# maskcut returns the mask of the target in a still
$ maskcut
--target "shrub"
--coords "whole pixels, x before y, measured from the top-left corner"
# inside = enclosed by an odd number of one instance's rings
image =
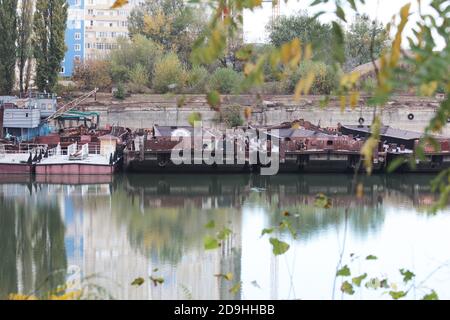
[[[188,72],[187,77],[187,91],[191,93],[204,93],[208,78],[209,73],[208,73],[207,69],[201,66],[195,66]]]
[[[222,94],[238,93],[240,89],[241,84],[243,80],[243,75],[229,68],[218,68],[212,75],[209,80],[210,89],[216,90]]]
[[[120,82],[117,87],[117,89],[113,94],[114,98],[121,100],[124,100],[125,98],[126,93],[124,88],[122,84]]]
[[[285,81],[286,91],[290,94],[294,93],[296,85],[301,78],[305,77],[309,72],[313,71],[315,75],[315,79],[310,89],[310,94],[328,94],[335,89],[337,84],[338,78],[336,74],[331,67],[322,62],[305,61],[300,64],[298,69],[288,75],[288,77]]]
[[[130,87],[131,91],[139,93],[142,93],[147,87],[149,79],[149,75],[146,69],[142,64],[138,63],[133,68],[129,73],[130,82]]]
[[[86,60],[88,61],[79,62],[75,64],[74,70],[72,78],[77,84],[81,89],[87,90],[91,90],[95,88],[104,89],[110,88],[112,81],[109,71],[110,71],[110,66],[108,61],[102,60]]]
[[[188,117],[188,123],[192,126],[194,126],[195,122],[201,121],[202,117],[202,115],[198,112],[195,112],[191,113]]]
[[[126,38],[118,38],[118,48],[112,51],[110,55],[111,71],[111,76],[116,83],[129,81],[129,70],[133,70],[139,63],[146,70],[148,77],[148,82],[150,82],[155,63],[162,56],[163,52],[161,46],[141,35],[135,35],[131,41]]]
[[[221,117],[223,122],[228,126],[226,127],[235,127],[243,125],[244,121],[242,117],[241,116],[241,107],[239,106],[230,106],[232,107],[227,107],[222,109]]]
[[[153,76],[153,89],[158,93],[165,93],[169,91],[176,92],[180,92],[183,88],[186,81],[186,74],[184,69],[177,55],[173,53],[170,53],[163,56],[155,65]]]

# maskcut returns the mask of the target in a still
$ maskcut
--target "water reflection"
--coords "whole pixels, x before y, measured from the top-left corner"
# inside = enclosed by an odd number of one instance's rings
[[[164,175],[130,175],[98,180],[88,177],[59,177],[37,180],[16,176],[0,178],[0,298],[4,299],[12,292],[29,293],[34,292],[41,297],[69,279],[86,279],[105,289],[112,297],[120,299],[190,299],[283,298],[330,298],[329,286],[340,249],[339,243],[344,224],[348,230],[351,247],[368,250],[389,237],[388,231],[396,224],[392,217],[400,211],[406,213],[405,221],[413,223],[418,217],[429,217],[420,210],[436,198],[429,186],[431,175],[408,175],[376,176],[363,179],[364,193],[360,199],[354,198],[354,177],[345,175],[281,175],[270,177],[243,175]],[[260,237],[261,228],[279,224],[283,210],[288,210],[295,218],[294,225],[300,236],[286,257],[286,262],[274,257],[266,239]],[[218,229],[227,226],[234,232],[219,250],[207,251],[203,249],[204,236],[215,232],[204,227],[209,220],[214,220]],[[147,277],[156,274],[166,279],[162,286],[155,286],[148,281],[140,288],[129,285],[135,277]],[[317,193],[324,193],[333,199],[333,207],[328,210],[315,208],[313,204]],[[293,274],[294,270],[323,280],[314,283]],[[229,272],[234,274],[233,281],[221,280],[213,275]],[[242,281],[241,293],[230,293],[231,286]],[[308,260],[295,265],[295,256],[300,251],[302,260],[307,256]],[[307,251],[317,247],[313,260]],[[435,259],[450,258],[441,255]],[[450,222],[444,218],[440,223]],[[446,215],[442,213],[434,219]]]

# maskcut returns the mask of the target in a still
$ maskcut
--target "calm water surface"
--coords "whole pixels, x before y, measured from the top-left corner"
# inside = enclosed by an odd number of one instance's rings
[[[68,281],[76,287],[89,287],[94,297],[125,299],[327,299],[335,298],[341,300],[340,279],[334,284],[337,263],[342,252],[342,263],[350,266],[354,276],[367,272],[370,276],[387,277],[402,288],[402,279],[398,270],[403,267],[416,273],[416,289],[410,290],[408,298],[419,298],[431,288],[435,289],[441,298],[450,298],[450,210],[446,209],[432,216],[423,209],[437,198],[428,184],[432,176],[420,175],[376,176],[364,179],[364,196],[357,200],[352,193],[352,177],[344,175],[282,175],[271,177],[243,175],[218,176],[204,175],[187,176],[175,175],[132,175],[113,177],[56,177],[32,179],[18,176],[0,177],[0,300],[12,293],[32,293],[41,296]],[[267,235],[261,237],[261,229],[277,225],[283,218],[281,212],[288,210],[299,235],[297,240],[291,239],[288,233],[275,235],[291,245],[287,254],[275,258]],[[203,238],[227,225],[234,233],[218,250],[204,251]],[[357,291],[351,299],[388,298],[383,292],[366,289]],[[333,199],[332,209],[314,208],[314,200],[317,193],[323,193]],[[139,287],[130,285],[134,278],[151,276],[164,277],[164,284],[155,286],[149,280]],[[233,281],[219,279],[213,275],[233,272]],[[237,294],[230,292],[230,288],[241,281],[241,287]],[[204,228],[210,220],[216,221],[216,230]],[[378,260],[368,262],[364,259],[369,254],[376,255]]]

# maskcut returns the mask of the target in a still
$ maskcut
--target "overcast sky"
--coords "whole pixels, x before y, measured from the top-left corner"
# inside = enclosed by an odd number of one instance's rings
[[[402,6],[409,2],[412,3],[411,11],[412,15],[406,29],[406,34],[411,36],[411,27],[414,26],[417,16],[418,9],[417,0],[365,0],[366,4],[358,6],[360,13],[364,13],[368,15],[373,19],[377,19],[385,24],[389,22],[394,14],[398,14]],[[245,42],[256,43],[260,43],[267,42],[267,33],[264,28],[270,20],[272,12],[272,6],[271,2],[265,2],[262,9],[257,9],[252,12],[248,9],[244,14],[244,38]],[[314,14],[319,11],[324,11],[328,12],[319,18],[326,23],[336,18],[334,14],[335,8],[334,0],[327,4],[309,8],[310,0],[290,0],[286,3],[282,0],[280,0],[280,15],[291,15],[297,13],[298,11],[308,9],[309,14]],[[430,0],[422,0],[422,8],[424,13],[431,13],[434,11],[429,6]],[[347,15],[354,13],[350,8],[346,10]],[[351,21],[353,17],[349,16],[346,21]]]

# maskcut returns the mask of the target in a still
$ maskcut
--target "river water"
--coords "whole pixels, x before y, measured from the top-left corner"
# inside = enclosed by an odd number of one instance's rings
[[[450,299],[450,210],[445,209],[433,215],[425,210],[438,196],[431,192],[429,175],[381,175],[362,179],[364,194],[357,198],[351,175],[281,175],[270,177],[243,175],[135,175],[108,177],[38,177],[4,176],[0,177],[0,300],[12,293],[32,294],[41,298],[65,283],[69,284],[66,290],[86,289],[89,298],[144,299],[388,299],[390,291],[408,290],[407,298],[419,299],[433,288],[441,298]],[[388,279],[391,289],[354,288],[354,295],[343,295],[340,289],[343,281],[368,272],[368,278]],[[207,235],[213,236],[225,226],[233,232],[218,249],[204,250],[204,240]],[[283,219],[288,220],[298,235],[294,240],[288,230],[275,230],[272,234],[261,236],[262,229],[277,226]],[[274,256],[269,237],[285,241],[291,248],[283,255]],[[331,209],[318,208],[315,204],[316,194],[324,193],[331,201]],[[352,276],[335,278],[336,270],[345,265],[349,267]],[[415,277],[405,284],[399,268],[414,272]],[[145,280],[141,286],[130,285],[139,276]],[[232,273],[230,281],[214,275]],[[163,278],[163,283],[154,282],[148,278]],[[368,255],[376,256],[377,260],[365,260]],[[214,229],[204,226],[214,220]]]

